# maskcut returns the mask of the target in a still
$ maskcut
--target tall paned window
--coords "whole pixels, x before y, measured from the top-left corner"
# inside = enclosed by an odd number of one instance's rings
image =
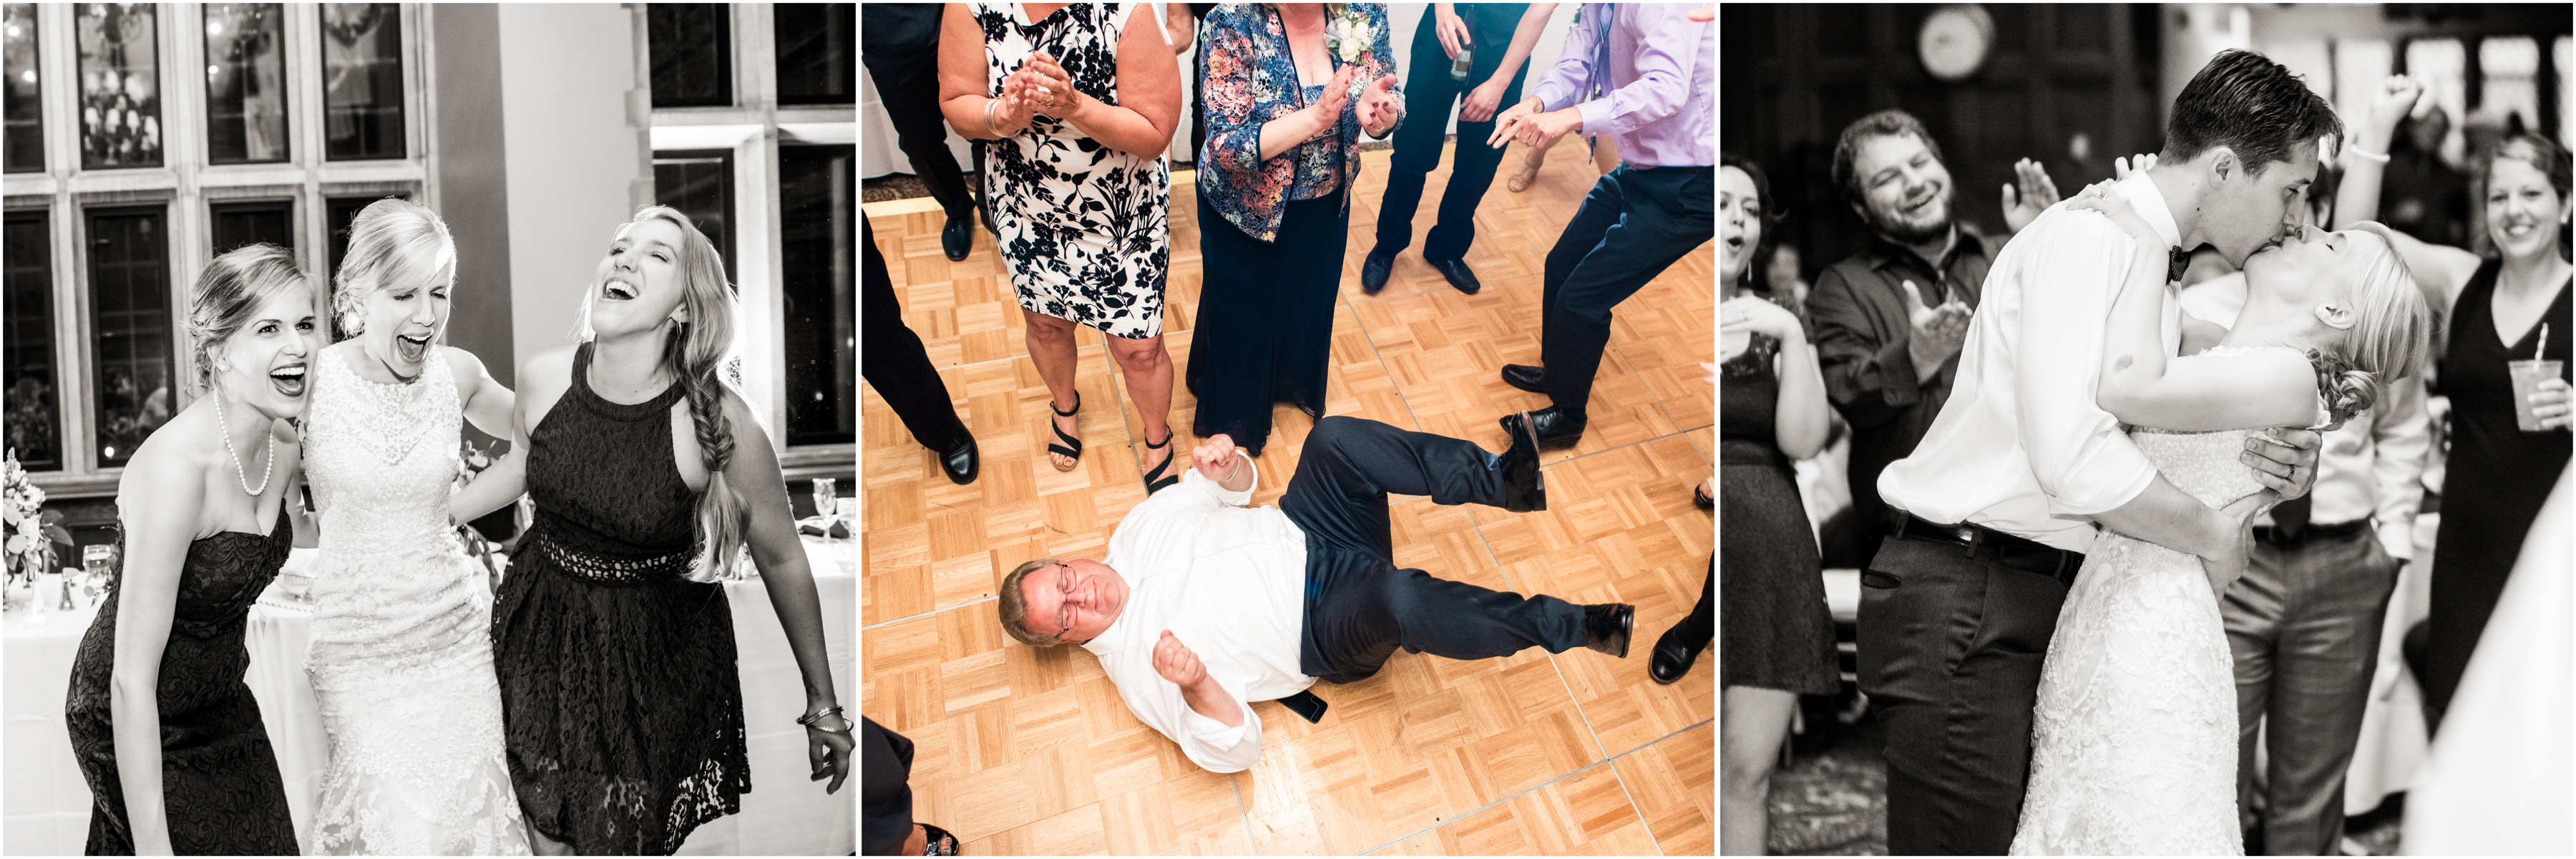
[[[787,402],[787,445],[855,443],[855,403],[842,392],[855,391],[855,273],[856,205],[855,146],[780,146],[780,209],[784,311],[785,386]]]
[[[216,164],[280,162],[289,158],[283,28],[284,6],[280,4],[210,4],[204,8],[209,162]]]
[[[55,342],[47,213],[39,211],[8,212],[5,224],[5,309],[5,325],[0,350],[5,350],[5,368],[0,370],[0,381],[6,381],[6,443],[29,471],[52,471],[61,469],[59,393],[54,350]]]
[[[31,3],[0,4],[0,33],[5,35],[5,87],[0,87],[0,99],[5,99],[5,153],[0,153],[6,172],[41,172],[44,168],[44,145],[38,69],[37,6]]]
[[[734,279],[736,270],[731,214],[734,208],[732,154],[729,150],[656,152],[654,163],[656,202],[683,212],[722,254],[727,278]]]
[[[81,118],[82,165],[86,170],[161,166],[163,146],[157,50],[157,8],[152,4],[91,4],[76,4],[76,34],[80,80],[79,114]]]
[[[328,161],[405,158],[406,154],[404,100],[399,3],[321,5],[323,35],[325,154]]]
[[[262,200],[211,204],[212,250],[216,256],[249,244],[266,243],[290,250],[296,247],[293,225],[293,203],[289,200]]]
[[[150,206],[89,209],[87,215],[93,332],[95,337],[96,439],[101,467],[122,467],[145,438],[172,416],[178,397],[172,341],[166,206]]]
[[[652,3],[646,7],[651,72],[652,106],[656,108],[733,105],[730,12],[727,4]]]
[[[779,3],[773,5],[777,56],[778,102],[783,105],[855,104],[855,52],[850,42],[855,37],[854,3]]]

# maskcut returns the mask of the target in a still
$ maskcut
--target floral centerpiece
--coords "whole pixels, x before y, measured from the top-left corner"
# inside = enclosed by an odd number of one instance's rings
[[[462,549],[484,567],[496,592],[509,560],[502,545],[488,538],[471,523],[457,525],[455,530]],[[462,489],[493,464],[494,458],[472,440],[463,440],[460,445],[457,473],[450,491]],[[500,513],[510,513],[512,508],[505,507]]]
[[[32,581],[36,575],[54,569],[57,556],[55,544],[72,545],[73,537],[61,524],[62,513],[42,509],[47,495],[32,483],[17,457],[14,448],[9,448],[0,464],[0,478],[5,478],[5,495],[6,539],[6,568],[9,585],[14,586],[22,581]]]

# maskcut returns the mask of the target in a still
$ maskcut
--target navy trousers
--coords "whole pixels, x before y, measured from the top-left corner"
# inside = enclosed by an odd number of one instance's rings
[[[1404,89],[1407,116],[1413,118],[1395,132],[1390,170],[1379,209],[1375,249],[1392,253],[1411,246],[1412,220],[1425,189],[1427,174],[1439,165],[1446,120],[1454,105],[1497,70],[1511,31],[1500,27],[1501,42],[1477,44],[1468,82],[1453,81],[1449,74],[1451,63],[1426,15],[1425,25],[1417,28]],[[1436,223],[1426,236],[1423,254],[1427,260],[1463,259],[1475,236],[1474,214],[1503,157],[1505,148],[1485,145],[1495,126],[1490,117],[1485,122],[1458,122],[1453,169],[1444,190]],[[1519,102],[1527,64],[1511,78],[1495,112]]]
[[[1503,485],[1497,457],[1466,441],[1344,416],[1321,419],[1303,444],[1298,467],[1280,504],[1282,511],[1306,534],[1308,559],[1301,671],[1332,683],[1355,682],[1375,674],[1398,647],[1455,659],[1503,657],[1533,646],[1560,652],[1586,643],[1583,607],[1547,595],[1523,596],[1431,576],[1420,569],[1398,568],[1393,561],[1387,505],[1388,495],[1428,495],[1436,504],[1499,504]]]
[[[1705,166],[1638,168],[1623,166],[1601,176],[1546,258],[1544,274],[1542,360],[1553,406],[1576,411],[1584,410],[1611,330],[1612,310],[1671,264],[1714,236],[1714,168]]]

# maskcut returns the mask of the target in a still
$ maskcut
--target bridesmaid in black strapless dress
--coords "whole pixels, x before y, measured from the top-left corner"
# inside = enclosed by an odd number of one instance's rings
[[[157,700],[162,734],[165,802],[172,847],[180,854],[296,854],[298,850],[279,769],[256,701],[243,679],[250,663],[244,639],[248,608],[276,575],[291,549],[293,531],[282,506],[270,535],[225,531],[189,544],[176,607],[158,678]],[[85,851],[91,855],[130,855],[136,852],[116,762],[110,707],[116,620],[123,588],[122,570],[81,643],[73,670],[66,713],[75,754],[96,800]]]
[[[194,285],[187,321],[201,396],[152,432],[127,460],[118,495],[118,565],[107,596],[80,643],[71,673],[65,712],[72,748],[94,800],[85,853],[128,856],[141,848],[191,854],[293,855],[299,850],[278,764],[257,701],[244,680],[250,658],[243,639],[249,608],[285,563],[296,535],[290,500],[301,468],[295,441],[277,441],[278,422],[303,413],[305,372],[317,328],[311,288],[289,252],[263,243],[230,251],[209,262]],[[130,775],[141,798],[151,796],[151,764],[141,757],[157,733],[160,808],[129,811],[126,789]],[[116,731],[125,720],[132,772],[120,769]],[[116,694],[120,669],[151,693]],[[267,533],[241,529],[267,521]]]

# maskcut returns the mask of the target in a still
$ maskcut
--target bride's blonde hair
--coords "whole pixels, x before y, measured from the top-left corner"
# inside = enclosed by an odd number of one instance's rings
[[[2347,225],[2346,230],[2372,235],[2378,247],[2367,259],[2363,273],[2347,290],[2354,321],[2334,352],[2349,367],[2325,380],[2325,395],[2339,424],[2341,418],[2370,409],[2388,381],[2415,375],[2428,360],[2428,344],[2433,328],[2431,310],[2386,225],[2366,221]]]

